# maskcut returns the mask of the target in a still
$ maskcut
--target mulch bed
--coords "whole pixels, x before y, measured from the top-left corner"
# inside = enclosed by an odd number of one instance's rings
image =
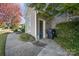
[[[37,42],[33,42],[34,45],[42,47],[46,47],[44,46],[48,45],[44,43],[39,41],[35,41]]]

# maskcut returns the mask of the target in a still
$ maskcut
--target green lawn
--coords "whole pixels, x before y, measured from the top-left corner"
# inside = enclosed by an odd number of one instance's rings
[[[0,56],[4,56],[5,54],[5,46],[7,34],[0,34]]]
[[[57,38],[54,39],[57,41],[58,45],[59,44],[67,50],[65,51],[67,51],[74,55],[78,55],[79,57],[79,22],[66,22],[68,23],[63,23],[57,24],[56,28],[57,26]]]

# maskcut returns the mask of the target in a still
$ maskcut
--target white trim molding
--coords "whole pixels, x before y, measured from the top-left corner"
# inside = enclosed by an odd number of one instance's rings
[[[46,31],[45,28],[46,30],[45,24],[45,20],[43,20],[43,38],[47,37],[46,36],[45,33],[46,35]]]
[[[46,38],[46,21],[42,19],[39,19],[40,22],[40,20],[43,21],[43,38]]]
[[[37,11],[35,11],[35,34],[36,42],[38,40],[37,35]]]

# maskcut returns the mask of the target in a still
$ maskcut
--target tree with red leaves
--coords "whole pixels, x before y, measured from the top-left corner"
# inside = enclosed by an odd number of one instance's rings
[[[0,3],[0,24],[6,23],[6,26],[7,24],[9,28],[9,24],[11,26],[12,25],[16,25],[20,23],[20,16],[22,16],[20,11],[20,7],[19,4],[11,3]]]

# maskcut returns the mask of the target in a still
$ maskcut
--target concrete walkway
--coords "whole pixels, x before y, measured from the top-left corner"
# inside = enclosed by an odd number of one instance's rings
[[[38,55],[39,56],[69,56],[71,54],[68,54],[61,46],[60,48],[60,44],[59,46],[54,40],[46,39],[42,39],[44,40],[39,40],[45,43],[47,43],[47,47],[46,45],[45,48],[44,47]]]
[[[54,41],[49,39],[45,39],[39,40],[41,42],[45,44],[47,44],[47,45],[43,47],[41,46],[35,45],[31,42],[24,42],[19,40],[19,34],[14,33],[10,33],[12,34],[9,34],[6,41],[5,54],[7,56],[63,56],[70,55],[62,48]]]
[[[10,33],[12,34],[9,34],[6,41],[5,54],[7,56],[34,56],[38,54],[41,50],[42,49],[44,48],[42,47],[41,47],[34,45],[30,42],[26,42],[22,41],[19,40],[19,34],[14,33]]]

